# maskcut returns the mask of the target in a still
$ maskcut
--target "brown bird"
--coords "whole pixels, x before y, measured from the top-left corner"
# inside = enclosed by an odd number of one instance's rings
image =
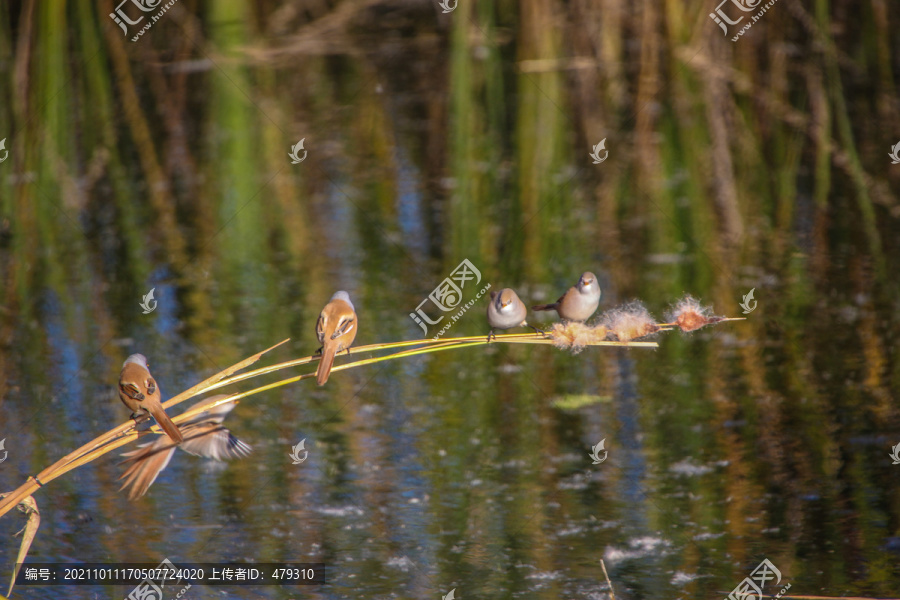
[[[134,500],[144,495],[162,470],[166,468],[177,447],[185,451],[198,456],[220,460],[247,456],[251,452],[252,448],[234,436],[222,423],[226,416],[235,406],[236,402],[228,402],[200,413],[183,424],[180,428],[185,440],[179,445],[175,445],[167,436],[159,436],[154,442],[139,445],[136,450],[121,454],[127,458],[119,464],[130,464],[120,478],[125,480],[119,491],[129,488],[128,499]],[[218,395],[203,400],[194,405],[191,409],[210,403],[225,397],[225,395]]]
[[[358,323],[354,307],[346,291],[338,291],[332,297],[330,301],[323,309],[318,319],[316,329],[318,339],[322,346],[320,350],[322,357],[317,369],[317,384],[322,387],[328,379],[333,363],[335,355],[343,350],[349,350],[356,336]]]
[[[601,295],[601,291],[595,275],[590,272],[584,272],[576,285],[570,288],[554,303],[532,306],[533,311],[544,311],[555,310],[562,319],[570,321],[586,321],[598,308]]]
[[[505,288],[499,291],[492,291],[490,295],[491,299],[487,309],[487,319],[491,329],[488,336],[488,343],[493,335],[495,338],[494,329],[509,329],[517,327],[532,327],[540,336],[543,332],[535,327],[528,325],[526,321],[527,309],[514,290],[510,288]]]
[[[138,420],[141,415],[148,413],[152,416],[171,439],[176,443],[182,442],[183,438],[178,428],[170,419],[165,412],[161,404],[161,395],[156,382],[150,373],[146,357],[141,354],[133,354],[127,358],[123,365],[119,380],[118,389],[120,399],[132,412],[132,418]]]

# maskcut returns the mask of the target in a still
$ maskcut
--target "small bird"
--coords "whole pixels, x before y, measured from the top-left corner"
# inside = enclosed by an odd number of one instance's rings
[[[125,480],[119,491],[129,488],[128,496],[131,501],[144,495],[162,470],[166,468],[177,447],[194,455],[219,460],[245,457],[252,451],[251,447],[234,436],[222,423],[230,411],[236,406],[236,402],[228,402],[198,414],[181,426],[184,440],[180,445],[176,445],[167,436],[161,436],[151,443],[139,445],[136,450],[121,454],[127,458],[119,464],[130,464],[120,478]],[[227,396],[219,395],[202,400],[190,408],[206,405]]]
[[[146,357],[141,354],[133,354],[127,358],[123,365],[119,380],[118,388],[120,400],[132,411],[132,418],[136,419],[143,414],[149,413],[175,443],[182,443],[183,437],[178,428],[170,419],[165,412],[161,404],[161,395],[156,382],[150,373]]]
[[[554,303],[532,306],[533,311],[544,311],[555,310],[562,319],[572,321],[586,321],[598,308],[601,295],[601,291],[595,275],[590,272],[584,272],[575,286],[570,288]]]
[[[527,309],[514,290],[510,288],[505,288],[499,291],[492,291],[490,295],[491,299],[487,309],[487,319],[491,329],[488,336],[488,343],[493,335],[495,338],[494,329],[509,329],[517,327],[531,327],[539,335],[544,332],[526,323]]]
[[[357,330],[357,316],[353,305],[346,291],[339,291],[334,294],[329,302],[322,310],[317,322],[316,329],[318,340],[322,345],[320,349],[322,356],[317,369],[317,383],[320,387],[325,384],[329,377],[335,355],[343,350],[349,350],[356,336]]]

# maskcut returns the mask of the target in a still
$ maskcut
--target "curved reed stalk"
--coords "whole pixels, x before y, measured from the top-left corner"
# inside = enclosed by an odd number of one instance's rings
[[[589,346],[658,347],[657,342],[636,342],[631,340],[677,328],[689,332],[709,325],[741,319],[713,315],[710,307],[705,307],[690,296],[686,296],[675,305],[669,317],[670,323],[657,323],[642,304],[636,301],[603,313],[594,325],[572,322],[554,324],[543,336],[528,333],[500,335],[494,338],[494,343],[548,344],[577,353]],[[48,482],[148,433],[162,433],[158,424],[141,433],[135,430],[137,422],[129,420],[75,450],[27,481],[0,501],[0,517]],[[426,339],[367,345],[349,349],[348,355],[405,348],[390,354],[337,365],[332,372],[374,364],[385,361],[448,350],[490,344],[485,335],[443,339]],[[288,341],[284,341],[239,362],[166,401],[163,406],[168,408],[201,394],[229,385],[287,368],[308,364],[320,358],[315,355],[283,362],[235,375],[240,370],[256,362],[266,353]],[[314,377],[316,373],[308,373],[278,381],[198,406],[171,418],[176,424],[186,421],[203,411],[228,401],[236,401],[272,389]],[[619,341],[608,341],[609,336]]]
[[[135,431],[136,424],[132,419],[105,433],[65,456],[35,476],[29,477],[27,481],[0,501],[0,517],[44,485],[74,469],[150,433],[162,433],[157,424],[142,432]],[[362,346],[351,349],[350,353],[357,354],[418,346],[387,355],[360,360],[335,366],[331,372],[335,372],[391,360],[452,349],[471,347],[488,344],[485,335],[440,340],[426,339]],[[259,360],[263,354],[289,341],[285,340],[224,370],[166,401],[163,406],[167,408],[199,395],[222,387],[287,368],[306,364],[318,360],[319,356],[309,356],[272,365],[237,375],[232,374]],[[228,401],[234,401],[295,382],[315,377],[315,372],[281,380],[221,399],[215,402],[203,405],[171,418],[177,424],[188,420],[198,413]],[[553,337],[537,337],[532,333],[498,335],[494,343],[555,344]],[[635,347],[658,347],[657,342],[633,342],[593,341],[588,345]]]
[[[670,323],[658,324],[641,305],[635,303],[606,312],[594,326],[581,323],[558,323],[542,336],[529,333],[496,335],[493,343],[547,344],[578,353],[587,346],[601,346],[655,348],[657,343],[630,340],[677,327],[686,332],[711,324],[738,319],[715,316],[688,296],[677,306]],[[163,433],[158,424],[139,432],[135,420],[130,420],[105,433],[65,456],[11,492],[0,494],[0,518],[16,506],[32,513],[16,564],[23,562],[39,525],[39,514],[32,494],[51,481],[149,433]],[[331,371],[340,371],[397,359],[443,351],[491,344],[484,335],[444,339],[427,339],[368,345],[352,348],[346,354],[358,354],[401,349],[393,353],[337,365]],[[285,340],[229,367],[168,400],[162,405],[167,408],[206,392],[290,367],[306,365],[321,358],[315,355],[283,362],[239,374],[235,373],[259,360],[264,354],[289,341]],[[237,402],[244,398],[316,376],[315,371],[277,381],[202,404],[171,418],[177,424],[187,421],[199,413],[227,402]],[[623,341],[607,341],[608,335]]]

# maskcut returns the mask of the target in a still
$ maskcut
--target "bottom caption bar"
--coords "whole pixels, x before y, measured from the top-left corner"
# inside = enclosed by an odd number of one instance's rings
[[[16,579],[16,586],[61,585],[132,585],[143,586],[147,589],[159,589],[165,586],[203,585],[208,586],[262,585],[277,586],[315,585],[327,583],[325,579],[326,565],[322,563],[181,563],[177,565],[165,558],[161,563],[23,563]]]

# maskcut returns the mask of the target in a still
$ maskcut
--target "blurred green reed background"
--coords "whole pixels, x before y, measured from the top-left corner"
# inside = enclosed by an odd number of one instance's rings
[[[147,353],[167,395],[290,335],[292,357],[315,351],[315,317],[335,289],[349,289],[360,314],[360,344],[421,336],[408,315],[463,258],[471,260],[495,289],[514,285],[528,301],[551,301],[588,268],[599,274],[605,308],[638,297],[661,319],[669,303],[690,292],[729,316],[741,316],[740,299],[754,287],[758,307],[747,319],[689,336],[666,334],[658,351],[589,349],[575,358],[547,348],[481,349],[337,375],[321,393],[306,385],[240,406],[232,424],[258,451],[200,491],[171,490],[199,475],[184,455],[141,502],[148,522],[177,509],[181,523],[234,522],[215,553],[194,530],[174,537],[151,526],[135,545],[112,457],[42,491],[36,498],[46,516],[33,551],[43,559],[155,560],[168,553],[186,560],[315,558],[335,563],[335,584],[310,593],[323,597],[390,594],[434,598],[458,584],[460,597],[604,597],[599,558],[606,556],[618,597],[716,597],[732,589],[765,556],[778,565],[795,594],[900,594],[900,466],[891,466],[890,447],[900,441],[900,285],[900,169],[887,155],[900,136],[898,8],[889,0],[780,0],[734,44],[709,17],[714,1],[463,0],[447,15],[436,2],[379,0],[179,1],[134,44],[110,18],[111,0],[62,2],[8,2],[0,6],[0,131],[10,155],[0,168],[0,428],[12,454],[0,471],[4,491],[126,416],[110,390],[123,360],[131,351]],[[286,453],[308,431],[317,475],[288,469]],[[481,302],[448,335],[486,333]],[[586,453],[603,436],[611,450],[606,472],[590,466]],[[378,508],[369,514],[316,512],[331,501]],[[564,410],[554,400],[583,393],[601,402]],[[73,590],[18,590],[25,597],[75,597]],[[153,287],[160,309],[144,316],[137,303]],[[594,165],[588,152],[604,138],[609,159]],[[302,138],[309,155],[295,166],[287,153]],[[10,565],[18,542],[6,536],[0,555]],[[7,515],[3,535],[19,529]],[[213,497],[209,512],[193,508]]]

